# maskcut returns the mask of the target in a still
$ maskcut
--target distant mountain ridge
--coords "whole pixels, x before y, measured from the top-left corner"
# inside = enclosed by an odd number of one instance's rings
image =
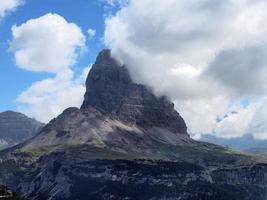
[[[222,138],[211,135],[203,135],[201,139],[200,138],[201,141],[213,143],[218,145],[227,146],[231,148],[247,152],[254,153],[267,153],[267,140],[258,140],[254,138],[251,134],[247,134],[240,137],[234,138]]]
[[[23,142],[32,137],[37,133],[39,129],[45,125],[41,123],[34,119],[32,119],[21,113],[10,111],[0,112],[0,149],[6,148]]]

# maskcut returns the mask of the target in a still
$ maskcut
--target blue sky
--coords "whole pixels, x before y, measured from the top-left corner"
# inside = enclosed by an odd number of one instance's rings
[[[9,42],[12,38],[11,27],[15,24],[19,25],[31,19],[37,18],[49,13],[55,13],[60,15],[65,18],[69,22],[73,22],[81,28],[85,36],[87,36],[87,30],[90,28],[96,30],[96,36],[92,38],[87,38],[86,43],[88,50],[80,55],[74,67],[74,71],[80,72],[85,67],[94,62],[95,57],[100,50],[105,46],[101,39],[104,31],[104,15],[112,11],[113,8],[109,8],[104,6],[103,2],[99,1],[81,0],[37,0],[26,0],[24,5],[18,7],[16,11],[7,14],[0,24],[0,64],[1,68],[0,77],[0,89],[3,93],[0,98],[0,111],[9,110],[17,110],[17,102],[16,100],[19,94],[34,82],[53,76],[53,74],[47,73],[37,73],[18,68],[15,64],[14,56],[9,50]]]

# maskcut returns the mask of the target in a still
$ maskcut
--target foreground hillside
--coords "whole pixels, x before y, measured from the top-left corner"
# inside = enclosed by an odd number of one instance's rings
[[[229,152],[222,152],[220,149],[214,150],[202,147],[194,149],[181,146],[173,147],[172,152],[176,152],[177,157],[173,156],[172,161],[163,159],[115,152],[105,149],[86,145],[59,147],[51,152],[51,149],[39,149],[39,151],[27,152],[22,152],[18,151],[12,155],[12,159],[8,159],[1,164],[0,173],[1,181],[15,189],[19,193],[33,199],[43,200],[52,199],[77,199],[82,200],[97,199],[198,199],[234,199],[238,200],[266,199],[266,181],[267,165],[263,163],[259,163],[248,156],[240,155]]]
[[[8,186],[21,195],[37,200],[60,200],[117,199],[162,199],[197,200],[267,200],[267,161],[263,157],[240,153],[216,145],[192,140],[188,135],[185,122],[175,109],[173,104],[165,97],[156,97],[143,85],[135,84],[131,79],[125,66],[120,66],[111,56],[109,50],[104,50],[99,55],[87,78],[85,99],[80,109],[76,108],[68,108],[59,116],[46,125],[35,137],[20,145],[0,153],[0,182]]]

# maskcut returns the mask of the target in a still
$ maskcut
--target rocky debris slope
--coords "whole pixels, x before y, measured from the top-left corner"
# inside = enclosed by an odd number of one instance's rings
[[[175,111],[172,103],[165,97],[156,97],[145,86],[133,83],[125,66],[121,66],[111,56],[109,50],[104,50],[99,55],[89,74],[86,84],[87,91],[81,108],[68,108],[60,115],[45,126],[35,137],[16,147],[0,152],[0,181],[24,196],[29,197],[34,200],[71,200],[75,199],[84,200],[90,199],[103,200],[147,199],[200,200],[267,200],[267,162],[265,158],[258,156],[253,156],[208,143],[194,141],[189,137],[185,123],[181,116]]]
[[[16,144],[21,143],[30,138],[34,136],[43,125],[43,124],[33,119],[29,118],[23,114],[11,111],[8,111],[0,113],[0,149],[16,145]]]

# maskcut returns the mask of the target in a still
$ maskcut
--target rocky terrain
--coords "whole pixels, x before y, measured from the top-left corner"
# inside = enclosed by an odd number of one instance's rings
[[[23,114],[11,111],[8,111],[0,113],[0,149],[1,149],[13,146],[17,144],[21,143],[34,136],[43,125],[43,124],[33,119],[29,118]]]
[[[185,122],[175,109],[173,104],[165,97],[157,97],[143,85],[137,84],[132,81],[125,66],[122,66],[111,57],[109,50],[103,50],[99,55],[88,76],[86,83],[87,90],[81,108],[69,108],[56,118],[52,120],[33,138],[18,146],[0,152],[0,182],[6,185],[22,196],[37,200],[74,200],[85,200],[92,199],[97,200],[112,199],[116,200],[135,199],[210,200],[267,200],[267,161],[264,157],[251,155],[208,143],[194,141],[188,135]]]

